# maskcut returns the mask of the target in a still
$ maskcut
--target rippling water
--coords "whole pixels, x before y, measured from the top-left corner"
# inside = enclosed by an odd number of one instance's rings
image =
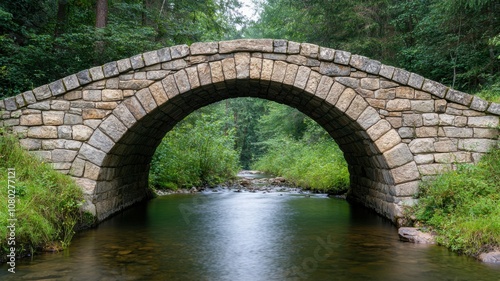
[[[63,253],[41,255],[30,261],[24,261],[16,267],[17,274],[9,274],[5,265],[1,267],[0,280],[251,280],[457,280],[500,280],[500,266],[487,265],[470,258],[459,256],[442,247],[410,244],[399,242],[396,229],[386,220],[363,208],[350,206],[347,202],[318,195],[307,196],[297,194],[261,193],[208,192],[201,194],[171,195],[155,199],[143,205],[132,208],[104,222],[97,228],[76,235],[69,250]]]

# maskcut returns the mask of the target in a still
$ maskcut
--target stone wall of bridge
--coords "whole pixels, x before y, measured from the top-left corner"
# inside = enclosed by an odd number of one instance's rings
[[[413,73],[344,51],[325,48],[316,45],[282,40],[263,39],[198,43],[170,47],[137,55],[86,70],[1,101],[2,118],[1,123],[20,135],[20,144],[63,173],[71,175],[84,190],[87,200],[86,208],[101,220],[121,209],[145,198],[150,160],[161,139],[174,125],[196,109],[227,98],[252,97],[267,99],[295,107],[319,123],[340,146],[348,163],[351,176],[350,198],[371,208],[394,221],[401,215],[402,206],[411,203],[422,179],[453,169],[460,163],[476,163],[483,153],[498,146],[500,105],[457,91]]]

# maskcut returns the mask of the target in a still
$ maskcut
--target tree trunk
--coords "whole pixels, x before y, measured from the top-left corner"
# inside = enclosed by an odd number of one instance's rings
[[[98,28],[102,28],[106,27],[107,23],[108,13],[108,4],[107,0],[97,0],[96,13],[96,22],[95,27]]]
[[[66,0],[59,0],[58,3],[57,19],[57,23],[55,28],[54,37],[58,37],[65,32],[68,14],[67,12],[68,10],[68,1]]]

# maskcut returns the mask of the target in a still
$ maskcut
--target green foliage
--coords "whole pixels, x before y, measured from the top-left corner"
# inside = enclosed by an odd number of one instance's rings
[[[83,195],[81,189],[67,176],[55,171],[51,166],[40,161],[19,146],[17,138],[0,129],[0,169],[1,173],[0,184],[3,188],[0,197],[1,202],[7,202],[8,194],[6,189],[8,185],[7,171],[10,167],[15,169],[15,182],[16,196],[15,215],[17,219],[16,228],[16,250],[22,250],[35,249],[53,241],[60,242],[64,247],[68,245],[74,233],[74,228],[81,218],[80,206],[83,201]],[[7,247],[7,240],[3,238],[7,237],[8,209],[1,207],[0,212],[0,235],[2,239],[0,251],[5,251]]]
[[[194,186],[212,186],[233,178],[239,169],[238,160],[238,153],[235,149],[235,131],[225,126],[224,118],[220,118],[217,110],[220,105],[215,105],[198,112],[193,113],[181,122],[171,131],[166,136],[157,149],[152,161],[150,173],[150,182],[155,188],[164,189],[188,188]]]
[[[500,246],[500,149],[494,149],[484,156],[477,165],[468,164],[459,166],[457,170],[438,176],[435,180],[423,182],[419,195],[419,203],[413,211],[418,221],[434,228],[438,233],[438,242],[456,251],[471,255],[478,255],[481,251]]]
[[[333,140],[324,140],[316,143],[310,144],[304,141],[300,141],[284,138],[266,141],[268,152],[257,161],[252,168],[284,177],[299,187],[317,191],[339,193],[347,191],[349,184],[349,174],[343,154]]]

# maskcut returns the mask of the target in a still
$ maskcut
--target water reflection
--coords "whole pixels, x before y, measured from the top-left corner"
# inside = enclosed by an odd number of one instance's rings
[[[399,242],[395,228],[384,219],[362,208],[352,207],[344,201],[317,195],[306,197],[298,194],[217,192],[219,193],[173,195],[156,199],[146,204],[126,211],[105,222],[97,228],[77,235],[68,252],[37,257],[33,262],[26,261],[18,266],[15,276],[7,272],[7,266],[0,267],[0,280],[242,280],[500,280],[500,267],[482,264],[470,258],[456,255],[441,247],[410,244]]]

